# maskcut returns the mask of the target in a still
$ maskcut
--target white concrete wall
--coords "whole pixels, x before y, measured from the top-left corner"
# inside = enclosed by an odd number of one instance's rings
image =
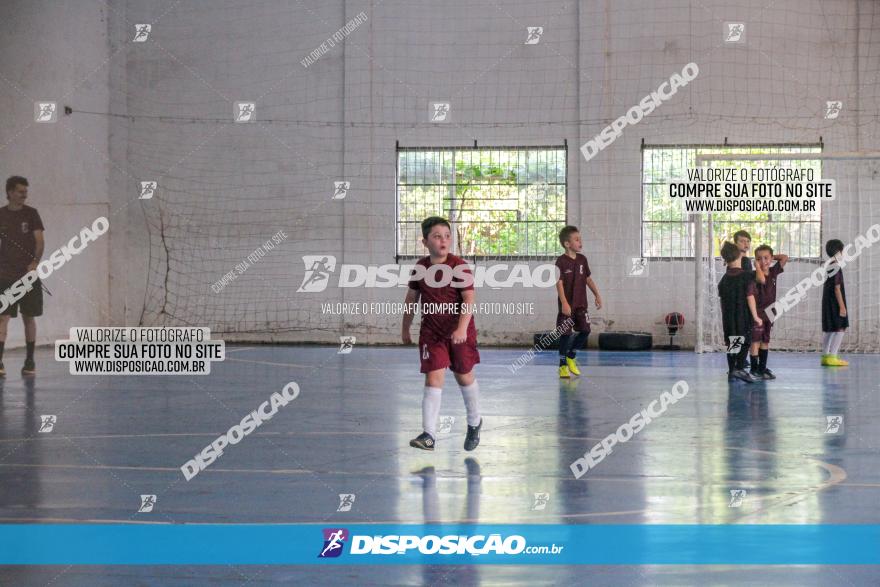
[[[682,311],[688,319],[682,343],[693,342],[694,291],[692,262],[672,261],[652,263],[650,286],[626,276],[630,257],[638,255],[640,244],[640,143],[709,143],[816,142],[821,135],[828,150],[870,149],[876,132],[878,41],[870,26],[878,9],[872,2],[723,2],[607,0],[603,2],[435,2],[427,0],[340,1],[301,4],[227,1],[185,2],[170,9],[162,1],[112,1],[111,50],[129,38],[131,23],[154,22],[151,42],[124,49],[124,60],[112,61],[110,109],[129,116],[110,119],[111,191],[114,208],[131,200],[136,179],[159,178],[160,194],[152,201],[126,207],[124,233],[115,232],[112,265],[114,321],[136,323],[146,297],[148,324],[197,323],[253,339],[331,341],[344,332],[372,342],[397,341],[400,318],[322,317],[319,302],[401,300],[404,291],[329,289],[321,294],[295,294],[303,275],[302,254],[335,255],[339,263],[386,263],[394,261],[395,146],[487,145],[569,144],[569,220],[584,230],[587,253],[607,306],[598,315],[614,322],[614,328],[665,332],[659,324],[665,312]],[[700,64],[700,77],[588,163],[578,147],[691,60]],[[526,342],[534,331],[552,328],[556,308],[553,291],[480,291],[481,301],[535,301],[540,314],[523,319],[477,317],[483,342]],[[873,205],[877,184],[870,171],[860,180],[837,177],[853,190],[827,211],[822,237],[851,238],[880,217]],[[291,238],[217,295],[210,286],[280,228]],[[299,61],[362,10],[370,19],[306,69]],[[451,99],[452,124],[425,125],[429,99]],[[234,100],[257,100],[257,124],[228,124]],[[724,21],[746,22],[746,44],[725,46],[722,38]],[[822,119],[825,100],[843,99],[846,110],[836,122]],[[328,200],[334,179],[353,182],[345,201]],[[539,45],[523,46],[527,26],[546,27]],[[869,297],[868,281],[850,285],[853,296]],[[795,276],[812,266],[790,267]]]
[[[107,39],[107,5],[98,0],[30,1],[10,0],[0,3],[0,128],[0,172],[3,182],[10,175],[26,176],[30,182],[28,204],[37,208],[45,224],[46,256],[101,216],[108,216],[109,202],[108,189],[109,159],[108,140],[109,124],[106,118],[80,114],[60,116],[55,124],[34,123],[34,100],[53,100],[81,111],[107,112],[109,91],[108,70],[104,66],[110,56]],[[109,323],[109,238],[105,235],[45,281],[53,296],[45,296],[45,314],[38,322],[38,344],[45,344],[66,336],[70,327]],[[10,323],[7,347],[23,345],[24,338],[20,320]]]

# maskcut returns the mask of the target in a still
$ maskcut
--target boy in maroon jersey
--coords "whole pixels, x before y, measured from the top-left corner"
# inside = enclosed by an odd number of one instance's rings
[[[412,309],[417,301],[422,303],[422,320],[419,335],[419,348],[421,360],[421,372],[425,374],[422,408],[423,433],[409,442],[412,447],[433,451],[436,443],[436,429],[446,368],[450,368],[460,387],[467,413],[467,431],[464,447],[467,451],[473,450],[479,445],[482,420],[479,410],[479,387],[472,372],[474,365],[480,362],[473,313],[475,298],[472,275],[465,261],[449,252],[452,244],[451,227],[446,219],[439,217],[429,217],[422,222],[423,243],[428,249],[430,255],[420,259],[409,283],[402,327],[402,342],[411,345],[410,327],[413,319]],[[422,268],[426,270],[420,277],[417,271]]]
[[[587,258],[580,253],[583,247],[578,227],[566,226],[560,231],[559,240],[566,251],[555,260],[560,273],[557,283],[558,304],[557,329],[561,334],[559,341],[559,378],[569,378],[571,374],[581,375],[575,360],[577,349],[582,348],[590,332],[590,326],[587,308],[588,304],[586,288],[591,290],[595,298],[596,308],[601,310],[602,300],[597,287],[592,278]],[[573,335],[572,329],[578,332],[577,336]]]
[[[766,308],[777,301],[776,284],[778,275],[784,271],[784,267],[788,260],[788,256],[783,254],[774,254],[772,248],[765,244],[755,249],[755,262],[756,280],[755,299],[758,315],[761,319],[762,325],[755,325],[752,330],[751,359],[751,373],[754,378],[767,380],[777,378],[767,367],[771,328],[772,324],[766,313]],[[775,264],[770,266],[775,259]]]

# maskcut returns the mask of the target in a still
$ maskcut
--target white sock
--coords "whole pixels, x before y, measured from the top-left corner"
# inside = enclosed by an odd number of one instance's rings
[[[465,386],[460,386],[463,399],[465,404],[467,415],[467,424],[470,426],[478,426],[481,420],[479,405],[479,387],[478,383],[475,379],[472,384]]]
[[[822,341],[823,348],[823,354],[831,354],[831,344],[832,340],[833,332],[823,332],[823,343]]]
[[[831,344],[831,348],[830,353],[835,356],[838,354],[840,347],[842,343],[844,331],[832,333]]]
[[[436,439],[436,427],[441,405],[442,389],[440,388],[425,386],[423,394],[422,408],[423,428],[425,432],[429,433],[432,437]]]

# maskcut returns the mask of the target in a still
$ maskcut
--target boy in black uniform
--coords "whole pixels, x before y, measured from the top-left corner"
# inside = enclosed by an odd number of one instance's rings
[[[733,243],[735,244],[742,254],[741,263],[740,267],[745,271],[750,272],[756,270],[753,268],[752,261],[748,255],[751,245],[751,238],[750,233],[744,230],[739,230],[733,234]],[[750,362],[751,357],[747,354],[745,368],[752,367],[753,371],[755,367],[755,364]]]
[[[733,241],[742,254],[741,267],[744,271],[754,271],[751,259],[747,256],[751,246],[751,236],[746,230],[740,230],[733,234]]]
[[[757,380],[745,370],[745,361],[751,342],[751,333],[754,325],[761,326],[762,322],[757,313],[755,298],[755,273],[741,269],[742,251],[731,242],[725,242],[721,250],[721,255],[728,269],[717,286],[721,303],[724,338],[728,346],[728,380],[738,379],[751,383]],[[729,352],[736,341],[735,337],[739,337],[740,348],[734,353]]]
[[[826,242],[826,253],[834,261],[828,265],[828,276],[823,285],[822,311],[823,351],[821,362],[821,366],[848,366],[848,361],[840,358],[838,354],[844,334],[849,325],[845,288],[842,271],[839,263],[844,247],[844,243],[837,239],[832,239]]]

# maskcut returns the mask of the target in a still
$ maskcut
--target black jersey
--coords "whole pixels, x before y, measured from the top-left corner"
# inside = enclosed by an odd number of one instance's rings
[[[749,335],[752,329],[753,321],[747,302],[747,296],[755,294],[755,273],[737,268],[729,268],[718,284],[718,291],[721,303],[721,309],[724,337]]]
[[[849,321],[848,316],[840,317],[840,309],[835,293],[835,288],[838,284],[841,289],[841,295],[846,306],[846,295],[842,269],[838,269],[835,275],[827,278],[823,285],[822,310],[822,328],[823,332],[834,332],[843,330],[849,327]],[[837,265],[832,263],[829,269],[829,273]]]

